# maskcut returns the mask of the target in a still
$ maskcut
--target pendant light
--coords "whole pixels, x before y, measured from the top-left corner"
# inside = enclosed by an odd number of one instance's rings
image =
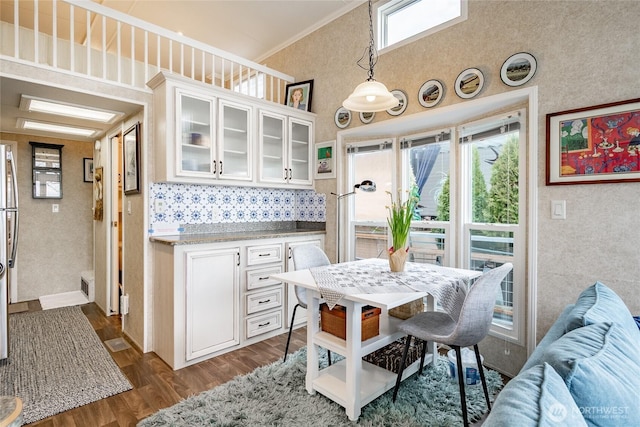
[[[374,40],[372,16],[372,0],[369,0],[368,4],[369,10],[369,30],[370,40],[369,45],[362,58],[358,61],[358,65],[363,69],[367,69],[360,64],[367,54],[367,49],[369,62],[367,81],[358,85],[353,92],[343,103],[343,107],[351,111],[360,112],[370,112],[383,111],[395,107],[399,104],[399,100],[389,92],[385,85],[374,80],[374,66],[378,58],[377,51],[374,45]]]

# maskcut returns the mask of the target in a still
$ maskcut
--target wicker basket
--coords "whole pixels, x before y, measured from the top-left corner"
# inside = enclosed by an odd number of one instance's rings
[[[389,310],[388,314],[391,316],[402,319],[407,319],[412,317],[416,314],[424,311],[424,306],[423,299],[421,298]]]
[[[321,329],[342,339],[346,339],[346,308],[337,304],[331,311],[326,304],[321,304]],[[363,341],[379,335],[379,317],[381,313],[381,309],[373,306],[365,306],[362,310],[361,340]]]

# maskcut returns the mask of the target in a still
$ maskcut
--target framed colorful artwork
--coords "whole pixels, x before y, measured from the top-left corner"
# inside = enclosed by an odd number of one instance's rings
[[[640,181],[640,99],[630,100],[547,114],[546,119],[546,137],[547,141],[546,166],[546,185],[605,183],[635,181]]]
[[[336,140],[315,144],[314,171],[314,179],[329,179],[336,178],[336,162],[335,158],[336,154],[335,149]]]

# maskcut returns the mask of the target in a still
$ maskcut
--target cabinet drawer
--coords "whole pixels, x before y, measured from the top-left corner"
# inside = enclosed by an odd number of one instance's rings
[[[276,308],[282,306],[283,298],[282,286],[276,288],[256,293],[246,295],[246,314],[248,315],[269,309]]]
[[[278,310],[276,311],[256,316],[246,319],[246,335],[247,339],[264,333],[278,329],[282,327],[282,310]]]
[[[268,278],[270,275],[282,273],[283,269],[282,264],[263,268],[251,270],[246,270],[247,277],[246,286],[247,290],[251,290],[261,288],[263,287],[276,285],[281,283],[281,281],[276,280]]]
[[[247,265],[249,266],[262,264],[282,261],[282,253],[283,251],[282,244],[276,244],[272,245],[253,246],[247,247]]]

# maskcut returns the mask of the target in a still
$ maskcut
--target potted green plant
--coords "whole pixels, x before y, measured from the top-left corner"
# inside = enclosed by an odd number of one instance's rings
[[[400,192],[398,195],[398,202],[394,201],[392,194],[387,191],[391,199],[391,205],[386,207],[389,213],[387,220],[392,238],[392,245],[389,249],[389,261],[391,271],[398,272],[403,272],[409,247],[407,243],[409,235],[411,222],[414,214],[414,210],[419,200],[417,187],[414,183],[408,192],[407,200],[400,202]]]

